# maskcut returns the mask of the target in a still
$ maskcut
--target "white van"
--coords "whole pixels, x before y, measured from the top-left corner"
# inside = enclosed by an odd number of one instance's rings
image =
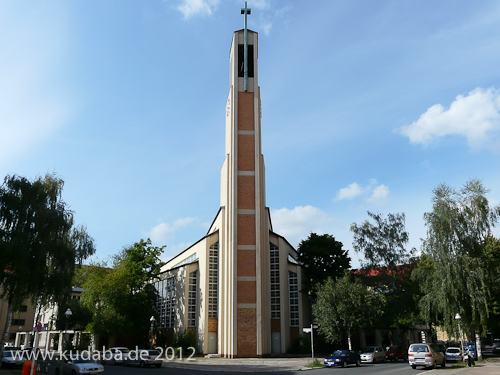
[[[438,345],[434,344],[418,343],[414,343],[416,344],[411,344],[408,350],[408,358],[410,366],[415,369],[419,366],[436,368],[438,364],[443,368],[445,368],[446,362],[444,354],[441,350]]]

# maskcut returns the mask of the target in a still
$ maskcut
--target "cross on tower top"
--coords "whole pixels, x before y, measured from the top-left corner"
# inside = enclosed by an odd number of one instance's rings
[[[241,9],[241,14],[244,14],[244,91],[247,92],[248,90],[248,50],[247,29],[247,15],[251,14],[251,9],[247,7],[247,2],[245,2],[245,7]]]
[[[247,2],[245,2],[245,7],[243,8],[241,8],[241,14],[244,14],[244,28],[246,31],[247,27],[247,15],[250,15],[251,13],[251,9],[247,7]]]

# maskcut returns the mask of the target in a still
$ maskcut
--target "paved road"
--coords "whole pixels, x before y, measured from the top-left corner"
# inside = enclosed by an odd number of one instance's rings
[[[348,370],[349,374],[369,374],[373,375],[392,374],[404,375],[408,374],[415,375],[421,374],[427,372],[427,370],[414,370],[405,362],[397,363],[363,364],[359,367],[349,365],[348,369],[326,368],[311,369],[306,372],[297,370],[280,370],[273,367],[273,372],[269,372],[269,368],[261,367],[254,368],[250,371],[255,374],[290,375],[298,374],[303,375],[329,375],[335,371],[341,371]],[[195,370],[192,365],[189,368],[177,367],[175,363],[170,364],[166,361],[161,368],[146,368],[128,367],[105,365],[105,375],[184,375],[188,374],[207,375],[221,375],[241,374],[243,368],[238,368],[238,366],[200,366],[200,370]],[[211,367],[214,367],[212,371]]]

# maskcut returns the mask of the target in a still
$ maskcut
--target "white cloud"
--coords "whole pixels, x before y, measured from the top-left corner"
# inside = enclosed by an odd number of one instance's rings
[[[488,148],[496,150],[500,147],[500,90],[492,88],[487,89],[477,88],[466,95],[458,95],[447,110],[440,104],[436,104],[431,107],[415,122],[409,125],[401,127],[398,131],[409,138],[411,143],[416,144],[420,143],[426,145],[439,138],[451,135],[457,135],[467,137],[468,145],[473,149]]]
[[[337,194],[335,201],[347,199],[352,199],[363,194],[364,194],[366,189],[361,187],[361,186],[356,183],[353,183],[348,186],[344,188],[341,188]]]
[[[184,16],[186,19],[196,15],[207,16],[211,16],[216,10],[220,0],[182,0],[181,4],[176,7]]]
[[[366,200],[369,202],[374,203],[380,205],[386,203],[390,192],[388,186],[382,184],[373,188],[371,196]]]
[[[171,224],[163,222],[160,223],[151,229],[147,234],[154,244],[166,244],[168,240],[172,240],[175,238],[175,234],[182,229],[193,224],[197,222],[197,218],[193,217],[189,217],[185,218],[181,218],[176,220]]]
[[[371,179],[369,185],[364,187],[355,182],[351,184],[346,187],[339,190],[336,197],[333,201],[350,200],[362,196],[364,196],[367,202],[368,202],[380,205],[386,203],[390,192],[389,188],[383,184],[378,185],[377,179]]]
[[[299,206],[292,209],[284,208],[272,211],[272,221],[274,231],[287,239],[293,246],[297,247],[301,240],[306,239],[311,232],[319,234],[334,233],[334,228],[339,226],[339,221],[327,213],[318,208],[309,205],[307,206]]]

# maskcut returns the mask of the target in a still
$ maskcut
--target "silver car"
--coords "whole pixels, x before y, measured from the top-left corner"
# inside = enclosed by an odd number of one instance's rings
[[[104,368],[102,365],[97,363],[92,359],[80,356],[75,356],[70,358],[63,361],[61,365],[56,368],[55,373],[57,375],[99,375],[103,374]]]
[[[375,346],[369,346],[365,348],[360,352],[361,363],[362,362],[374,363],[379,362],[385,362],[385,351],[381,348],[383,347]]]
[[[113,347],[108,350],[106,350],[103,354],[102,363],[110,363],[114,365],[120,364],[124,364],[129,352],[129,349],[125,347]]]
[[[458,347],[448,347],[445,352],[445,360],[449,362],[462,362],[462,352],[460,348]]]
[[[439,347],[435,344],[420,343],[418,344],[411,344],[408,350],[408,357],[410,366],[415,370],[418,366],[435,368],[439,365],[444,368],[446,366],[446,362],[444,354]]]
[[[11,350],[3,350],[3,355],[1,359],[1,367],[3,368],[17,366],[21,366],[23,363],[25,359],[23,356],[21,351]]]
[[[150,366],[161,367],[163,360],[161,357],[161,353],[157,350],[143,349],[139,349],[137,350],[133,350],[128,353],[127,357],[124,362],[126,366],[134,365],[138,365],[142,367]]]

